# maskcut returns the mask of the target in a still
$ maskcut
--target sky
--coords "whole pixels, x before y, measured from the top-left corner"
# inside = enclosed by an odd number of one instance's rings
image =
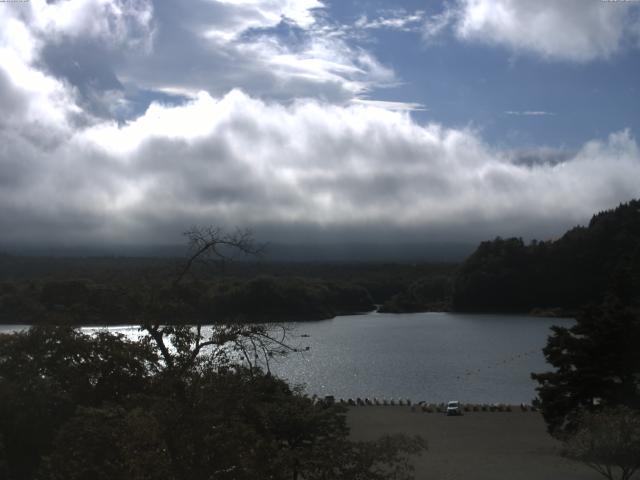
[[[474,242],[500,235],[553,239],[572,226],[586,223],[592,214],[640,196],[640,2],[587,0],[448,0],[444,1],[318,0],[63,0],[0,2],[0,245],[123,245],[174,244],[191,225],[251,228],[260,240],[287,242]]]

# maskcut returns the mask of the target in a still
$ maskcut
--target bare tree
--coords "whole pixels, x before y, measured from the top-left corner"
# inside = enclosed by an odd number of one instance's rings
[[[228,362],[230,353],[239,356],[251,370],[263,364],[269,372],[269,360],[273,357],[305,349],[290,345],[287,340],[287,328],[282,325],[266,324],[249,324],[230,318],[211,326],[205,335],[201,318],[196,318],[195,325],[169,324],[162,322],[152,314],[144,318],[141,328],[149,335],[160,351],[167,369],[181,374],[195,365],[201,352],[206,350],[210,352],[209,361],[215,361],[221,364]],[[188,253],[184,262],[179,266],[171,283],[171,289],[176,289],[191,275],[198,264],[221,266],[235,258],[238,254],[259,257],[265,252],[265,245],[255,243],[251,230],[239,229],[229,233],[218,227],[195,227],[184,233],[188,241]],[[152,304],[159,301],[161,294],[157,289],[153,289],[148,301]],[[149,308],[150,313],[155,308]]]
[[[640,412],[623,407],[605,409],[598,412],[587,412],[580,416],[578,430],[565,441],[566,455],[570,458],[580,461],[598,472],[609,480],[629,480],[640,467]]]
[[[266,244],[257,244],[250,229],[237,229],[230,233],[225,231],[219,227],[201,227],[195,226],[184,233],[188,241],[188,257],[179,270],[173,281],[174,286],[182,282],[188,274],[193,273],[193,268],[196,263],[209,264],[214,263],[220,266],[231,260],[238,254],[257,257],[262,256],[266,249]]]

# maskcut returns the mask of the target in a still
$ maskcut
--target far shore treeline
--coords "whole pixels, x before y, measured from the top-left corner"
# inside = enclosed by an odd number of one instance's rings
[[[497,239],[484,242],[462,263],[422,263],[290,262],[246,261],[220,265],[216,268],[197,267],[189,280],[176,286],[170,283],[182,259],[109,257],[79,258],[26,257],[0,254],[0,323],[136,324],[143,309],[152,299],[160,320],[213,322],[231,318],[253,322],[294,320],[298,321],[327,319],[337,315],[370,311],[378,307],[383,312],[449,311],[529,313],[552,316],[572,316],[582,305],[602,302],[609,293],[629,305],[640,304],[640,200],[633,200],[614,209],[594,215],[588,225],[575,227],[556,240],[524,242],[521,238]]]

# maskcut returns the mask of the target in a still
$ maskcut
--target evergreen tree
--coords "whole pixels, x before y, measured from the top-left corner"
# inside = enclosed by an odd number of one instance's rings
[[[548,362],[557,369],[552,372],[532,374],[532,378],[541,384],[537,388],[541,408],[550,433],[560,437],[575,431],[577,419],[581,412],[595,410],[602,407],[625,406],[640,410],[640,314],[613,301],[609,301],[604,306],[587,308],[577,318],[577,323],[570,328],[555,326],[546,346],[543,351]]]

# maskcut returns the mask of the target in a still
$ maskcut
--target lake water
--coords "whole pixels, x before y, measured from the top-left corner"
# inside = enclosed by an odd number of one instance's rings
[[[442,402],[452,399],[477,403],[529,403],[535,396],[536,382],[531,380],[530,373],[550,370],[541,351],[554,324],[571,326],[574,320],[540,318],[527,316],[436,313],[394,314],[371,313],[366,315],[342,316],[327,321],[294,324],[299,344],[311,346],[309,352],[291,356],[273,366],[274,371],[293,382],[306,384],[308,392],[320,395],[334,395],[338,398],[361,397],[384,399],[410,399],[416,401]]]
[[[414,401],[444,402],[453,399],[476,403],[529,403],[535,396],[535,383],[530,378],[530,373],[549,370],[541,351],[553,325],[571,326],[575,321],[566,319],[549,319],[526,316],[435,313],[396,314],[369,313],[362,315],[339,316],[331,320],[287,324],[292,328],[292,343],[310,347],[309,351],[274,361],[271,366],[273,372],[297,384],[304,384],[309,394],[332,395],[338,398],[410,399]],[[136,327],[119,327],[116,329],[135,335]],[[0,331],[15,329],[11,326],[0,326]]]

